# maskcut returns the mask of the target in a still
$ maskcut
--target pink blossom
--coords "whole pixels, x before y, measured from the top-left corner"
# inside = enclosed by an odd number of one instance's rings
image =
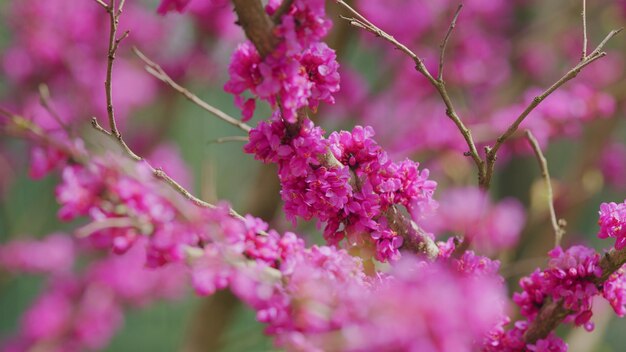
[[[600,225],[600,229],[597,235],[598,237],[603,239],[608,237],[615,238],[615,247],[618,251],[626,246],[626,202],[617,204],[612,202],[610,203],[602,203],[600,207],[598,224]]]

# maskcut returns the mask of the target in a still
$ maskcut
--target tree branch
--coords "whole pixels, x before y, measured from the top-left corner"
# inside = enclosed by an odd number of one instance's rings
[[[555,246],[560,246],[561,240],[565,232],[564,228],[565,224],[563,219],[557,219],[554,204],[553,191],[547,161],[540,148],[538,142],[530,130],[526,130],[526,136],[538,160],[542,176],[546,185],[547,199],[551,222],[555,236]]]
[[[232,0],[238,17],[238,24],[242,26],[248,39],[252,42],[261,56],[264,57],[271,53],[278,43],[278,38],[273,35],[272,31],[274,23],[266,13],[260,0]]]

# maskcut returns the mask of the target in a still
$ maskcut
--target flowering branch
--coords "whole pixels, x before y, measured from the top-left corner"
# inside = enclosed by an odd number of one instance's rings
[[[107,76],[105,83],[107,105],[107,109],[109,116],[110,132],[100,126],[95,116],[91,121],[93,128],[117,141],[127,156],[136,161],[144,161],[151,171],[154,176],[167,184],[174,190],[193,203],[198,206],[206,208],[215,208],[215,206],[196,197],[187,190],[160,168],[154,168],[146,161],[132,150],[124,141],[121,134],[117,128],[114,113],[112,97],[112,87],[111,80],[113,64],[117,50],[121,41],[127,37],[129,33],[127,30],[120,38],[115,39],[120,16],[121,16],[125,0],[121,0],[119,6],[116,11],[116,0],[111,0],[111,4],[106,9],[111,19],[110,24],[110,35],[108,55]],[[227,121],[233,118],[204,102],[187,91],[188,94],[183,93],[185,89],[178,85],[156,64],[150,60],[138,50],[136,48],[135,53],[153,70],[156,77],[168,83],[191,100],[197,103],[202,102],[202,108]],[[242,220],[245,218],[230,207],[229,212],[232,217]],[[245,130],[247,125],[235,124]],[[260,231],[259,234],[265,235],[265,231]]]
[[[243,28],[247,37],[255,47],[262,59],[270,54],[278,44],[278,39],[273,32],[274,21],[264,11],[261,1],[232,0],[238,17],[238,22]],[[404,240],[403,248],[426,254],[430,258],[435,258],[439,251],[433,240],[413,222],[395,208],[391,207],[382,214]],[[304,108],[296,110],[296,122],[285,121],[287,134],[294,137],[300,131],[303,121],[308,120],[307,114]],[[345,166],[328,150],[323,154],[318,156],[319,161],[328,168],[341,168]],[[357,179],[351,174],[350,185],[356,185]],[[284,110],[279,99],[277,99],[277,104],[280,110]]]
[[[246,132],[250,131],[251,127],[247,124],[227,114],[221,110],[209,104],[176,82],[156,63],[150,59],[137,48],[133,46],[132,50],[146,65],[145,70],[156,78],[165,83],[181,94],[190,101],[222,120]]]
[[[524,334],[524,341],[529,344],[533,344],[538,340],[545,338],[569,315],[572,314],[572,311],[564,307],[563,300],[551,301],[544,303],[537,316],[530,325],[528,329]],[[626,247],[620,250],[612,249],[603,256],[599,264],[602,271],[601,276],[593,279],[593,283],[598,286],[602,286],[603,283],[608,280],[610,276],[622,267],[626,262]]]
[[[554,204],[553,190],[551,184],[551,180],[548,167],[547,160],[543,154],[538,143],[538,142],[530,130],[526,130],[526,136],[537,158],[546,187],[548,206],[552,225],[555,235],[555,247],[560,245],[562,237],[565,233],[564,226],[564,219],[557,219]]]

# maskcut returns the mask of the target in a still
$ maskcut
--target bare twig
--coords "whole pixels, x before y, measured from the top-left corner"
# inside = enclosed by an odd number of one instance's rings
[[[112,99],[112,71],[116,53],[118,47],[120,42],[116,39],[119,21],[119,17],[116,13],[116,6],[117,0],[111,0],[110,5],[107,6],[106,10],[109,15],[110,24],[109,33],[108,55],[106,77],[105,83],[106,101],[108,118],[110,130],[113,135],[117,137],[120,134],[117,127]]]
[[[91,123],[93,128],[111,138],[118,143],[125,153],[132,159],[136,161],[141,161],[143,158],[139,156],[135,153],[132,150],[125,142],[122,138],[119,138],[111,132],[107,130],[100,126],[96,118],[92,117]]]
[[[64,123],[57,111],[52,107],[51,99],[49,90],[47,85],[43,83],[39,85],[39,91],[40,103],[59,125],[69,136],[70,132],[70,127]]]
[[[379,37],[389,42],[402,52],[409,56],[414,62],[416,66],[415,69],[425,77],[437,91],[441,97],[446,107],[446,114],[455,124],[463,136],[469,149],[465,155],[471,156],[478,169],[478,174],[479,184],[483,184],[485,164],[478,152],[470,130],[466,126],[457,113],[448,93],[444,82],[433,77],[426,67],[423,62],[416,54],[403,44],[398,41],[392,36],[382,30],[373,24],[357,11],[350,6],[344,1],[340,0],[336,0],[337,3],[349,12],[353,17],[341,17],[354,26],[368,31]]]
[[[135,47],[133,47],[133,51],[146,65],[146,71],[156,78],[160,80],[168,85],[181,94],[187,99],[218,118],[228,123],[241,129],[246,132],[250,131],[251,127],[245,123],[227,114],[219,109],[214,107],[198,97],[177,83],[157,64]]]
[[[196,197],[188,191],[182,186],[168,175],[160,168],[154,168],[150,166],[155,177],[162,180],[166,183],[172,188],[196,205],[201,207],[210,208],[216,208],[213,204],[208,203]],[[242,216],[236,213],[231,208],[231,212],[232,212],[240,217]]]
[[[497,158],[497,152],[506,140],[507,140],[516,132],[520,125],[531,112],[552,93],[579,74],[581,70],[590,64],[607,55],[602,50],[609,40],[622,31],[622,28],[616,30],[612,30],[596,48],[595,50],[571,69],[556,82],[542,93],[534,98],[530,104],[526,108],[509,127],[507,130],[498,137],[493,147],[486,147],[486,167],[484,187],[488,188],[493,175],[495,162]]]
[[[272,22],[276,23],[274,24],[279,24],[281,20],[281,17],[288,11],[292,4],[293,4],[294,0],[283,0],[280,6],[279,7],[271,17]]]
[[[95,232],[98,231],[109,228],[127,228],[129,227],[140,228],[139,220],[128,217],[114,217],[112,218],[108,218],[96,220],[93,221],[76,230],[76,236],[79,238],[84,238],[89,236]]]
[[[104,2],[101,0],[95,0],[96,2],[97,3],[105,9],[109,9],[108,8],[109,5],[108,5]]]
[[[583,28],[583,45],[582,50],[581,61],[584,61],[587,57],[587,49],[588,43],[587,30],[586,9],[586,0],[583,0],[582,3],[582,12],[581,12]]]
[[[211,144],[219,144],[231,142],[245,142],[249,141],[249,138],[245,136],[231,136],[227,137],[221,137],[216,139],[210,140],[206,143]]]
[[[543,154],[538,143],[538,142],[530,130],[526,130],[526,136],[537,158],[546,187],[548,206],[552,225],[555,235],[555,246],[560,246],[561,240],[565,233],[564,226],[564,221],[561,219],[557,219],[554,204],[554,198],[548,166],[547,160]]]
[[[443,79],[444,57],[447,44],[452,32],[456,26],[456,22],[463,7],[463,4],[459,4],[445,36],[440,46],[440,56],[438,72],[437,80],[441,82]]]

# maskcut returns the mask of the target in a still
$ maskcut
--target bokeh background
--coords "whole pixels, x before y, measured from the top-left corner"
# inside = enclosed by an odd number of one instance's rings
[[[122,27],[132,29],[128,42],[123,42],[114,82],[117,106],[125,137],[139,154],[183,179],[196,194],[209,201],[228,200],[234,208],[260,216],[280,230],[291,229],[280,208],[275,171],[242,152],[242,142],[217,143],[217,138],[242,135],[241,131],[214,118],[143,71],[141,62],[129,50],[133,44],[161,64],[172,76],[209,103],[234,116],[240,116],[231,96],[223,91],[230,52],[243,39],[228,1],[196,0],[184,14],[157,15],[158,1],[127,0],[129,9],[122,19]],[[467,0],[447,52],[446,80],[460,109],[479,141],[490,142],[534,89],[551,85],[580,58],[582,1]],[[92,0],[2,0],[0,10],[0,104],[42,123],[54,125],[38,103],[39,84],[46,83],[53,103],[64,121],[91,142],[89,148],[110,148],[89,126],[90,116],[105,117],[103,83],[107,32],[106,13]],[[568,221],[565,244],[587,242],[600,249],[610,245],[595,238],[598,204],[607,201],[622,202],[626,196],[626,36],[620,35],[606,47],[609,54],[544,103],[544,107],[529,117],[528,125],[542,142],[552,174],[558,215]],[[351,128],[356,124],[374,125],[379,141],[396,158],[410,157],[428,167],[440,185],[437,194],[476,183],[473,165],[462,156],[463,144],[452,123],[445,117],[443,106],[421,76],[412,71],[410,59],[397,54],[386,44],[339,21],[336,5],[328,1],[328,11],[335,24],[327,42],[337,51],[342,70],[342,89],[335,106],[321,108],[313,117],[328,131]],[[226,291],[209,298],[198,298],[189,291],[180,298],[128,309],[121,329],[105,351],[268,351],[273,347],[253,313],[240,304]],[[518,136],[504,153],[489,196],[495,202],[511,196],[524,205],[526,221],[516,246],[491,254],[503,261],[503,273],[514,292],[519,277],[544,264],[553,241],[537,162]],[[58,209],[54,196],[56,175],[37,180],[28,176],[29,146],[25,141],[0,135],[0,243],[74,229],[76,224],[61,223],[55,216]],[[429,67],[435,67],[438,47],[456,7],[456,1],[403,0],[381,1],[353,1],[369,18],[423,55]],[[39,294],[44,278],[13,275],[0,269],[0,341],[16,331],[21,314]],[[621,351],[626,344],[626,321],[615,318],[609,308],[601,306],[594,316],[595,332],[561,331],[572,351]],[[588,3],[588,29],[592,49],[609,30],[626,24],[626,1],[602,0]],[[297,231],[307,234],[311,244],[322,240],[315,223],[300,223]],[[251,124],[270,115],[270,108],[260,103]]]

